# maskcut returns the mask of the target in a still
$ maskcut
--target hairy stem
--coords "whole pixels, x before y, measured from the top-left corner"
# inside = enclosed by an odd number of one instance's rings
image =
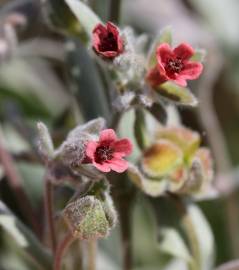
[[[133,266],[132,253],[132,236],[131,232],[132,218],[133,203],[135,198],[135,189],[130,183],[128,179],[126,174],[118,175],[114,174],[110,176],[110,181],[112,185],[112,195],[119,214],[119,219],[121,232],[121,236],[123,255],[123,270],[131,270]]]
[[[111,0],[110,7],[110,9],[109,20],[117,24],[118,22],[119,24],[120,18],[121,2],[121,0]]]
[[[55,253],[56,249],[56,238],[54,220],[53,199],[53,187],[46,173],[44,181],[45,185],[45,196],[44,200],[45,208],[45,212],[47,225],[49,232],[50,243],[53,253]]]
[[[72,243],[75,239],[71,232],[68,232],[64,238],[59,244],[57,247],[55,255],[54,264],[54,270],[60,270],[62,265],[62,261],[65,254]]]
[[[88,270],[95,270],[96,268],[96,262],[97,246],[97,241],[95,240],[89,240],[88,245]]]
[[[8,179],[8,182],[10,186],[13,191],[18,203],[20,209],[22,213],[27,220],[31,225],[36,234],[40,237],[40,227],[33,209],[27,195],[26,194],[23,188],[22,183],[23,182],[15,166],[14,161],[12,157],[6,149],[5,149],[3,141],[4,141],[2,133],[0,129],[0,162],[4,169],[4,171]]]

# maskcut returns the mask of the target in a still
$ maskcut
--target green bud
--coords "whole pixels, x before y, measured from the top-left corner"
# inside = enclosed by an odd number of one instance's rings
[[[108,216],[109,210],[105,211],[106,207],[106,204],[102,202],[94,196],[85,196],[85,197],[78,199],[73,202],[69,203],[64,210],[63,215],[64,213],[64,218],[70,229],[75,236],[84,239],[95,239],[102,238],[107,236],[111,227],[112,221]]]

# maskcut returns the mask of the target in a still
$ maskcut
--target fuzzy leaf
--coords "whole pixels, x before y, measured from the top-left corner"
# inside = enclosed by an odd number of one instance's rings
[[[174,171],[177,167],[183,163],[183,153],[178,146],[174,144],[167,140],[160,140],[147,150],[144,154],[144,156],[141,163],[143,171],[148,175],[151,177],[156,177],[158,178],[167,176]]]
[[[65,0],[65,1],[73,13],[77,18],[88,36],[90,38],[93,30],[96,25],[101,22],[98,16],[85,4],[79,0]]]
[[[41,246],[41,244],[36,238],[31,231],[14,216],[4,203],[0,200],[0,225],[13,239],[19,246],[23,250],[31,257],[36,264],[37,269],[48,270],[52,269],[51,258],[45,247]]]
[[[131,164],[130,163],[128,170],[128,174],[131,181],[139,188],[144,192],[149,195],[153,197],[156,197],[162,195],[166,190],[168,185],[167,180],[163,179],[159,181],[154,181],[147,178],[138,170],[139,169]]]
[[[198,102],[196,98],[191,92],[188,88],[185,88],[177,85],[171,82],[165,82],[157,87],[155,90],[158,94],[165,98],[169,101],[173,102],[178,105],[191,106],[197,106]]]
[[[149,136],[148,136],[146,127],[144,111],[139,109],[136,109],[135,114],[135,120],[134,127],[135,137],[139,147],[140,147],[141,151],[149,146],[149,139],[148,141]]]
[[[160,229],[159,236],[160,241],[159,243],[159,247],[161,251],[171,255],[178,258],[182,259],[187,262],[190,262],[192,259],[190,252],[183,239],[179,232],[175,228],[166,227]]]
[[[46,127],[44,123],[40,122],[38,122],[37,125],[39,136],[39,150],[41,154],[45,157],[49,158],[53,157],[54,153],[54,148],[52,140],[47,127]]]
[[[167,112],[163,104],[160,103],[162,102],[157,102],[159,103],[154,103],[151,107],[147,108],[150,113],[162,124],[165,124],[167,120]]]
[[[154,67],[157,63],[156,54],[156,50],[159,45],[163,43],[167,43],[171,45],[172,43],[172,30],[170,26],[163,28],[162,30],[159,35],[160,36],[157,36],[150,49],[148,55],[148,68],[150,68]]]
[[[197,49],[196,48],[195,53],[190,59],[192,61],[199,62],[203,62],[205,59],[206,55],[206,51],[202,49]]]
[[[156,138],[160,140],[161,139],[166,139],[170,141],[179,147],[183,152],[185,161],[189,163],[190,162],[193,155],[194,155],[198,148],[200,144],[200,138],[199,133],[196,132],[186,128],[180,127],[166,127],[158,130],[157,135],[156,133]]]

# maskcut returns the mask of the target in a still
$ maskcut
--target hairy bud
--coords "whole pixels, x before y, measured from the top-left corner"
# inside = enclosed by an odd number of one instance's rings
[[[101,201],[94,196],[86,196],[72,202],[68,204],[64,210],[63,215],[64,213],[64,218],[70,229],[75,236],[84,239],[95,239],[102,238],[107,236],[111,227],[114,222],[113,221],[112,215],[109,209],[109,204],[102,203]]]
[[[41,154],[44,159],[48,159],[53,157],[54,153],[54,148],[52,140],[47,127],[46,127],[44,123],[40,122],[37,125],[39,136],[38,146],[40,154]]]

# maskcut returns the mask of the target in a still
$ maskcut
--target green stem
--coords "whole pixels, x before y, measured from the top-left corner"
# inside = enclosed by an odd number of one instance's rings
[[[110,7],[110,11],[109,20],[117,24],[119,23],[120,19],[121,4],[121,0],[111,0]]]
[[[75,239],[71,232],[68,232],[64,238],[59,244],[56,251],[55,255],[54,264],[54,270],[60,270],[62,265],[62,261],[64,256],[68,249]]]
[[[55,253],[56,249],[56,238],[54,222],[53,202],[53,187],[46,173],[44,181],[45,185],[45,199],[44,197],[45,210],[47,225],[49,232],[50,243],[53,253]]]
[[[132,232],[131,234],[132,216],[133,204],[135,197],[135,188],[131,185],[129,180],[126,174],[122,174],[119,176],[115,174],[111,174],[109,179],[112,185],[112,195],[119,214],[119,219],[121,232],[121,236],[123,255],[123,270],[131,270],[133,266],[132,251]]]

